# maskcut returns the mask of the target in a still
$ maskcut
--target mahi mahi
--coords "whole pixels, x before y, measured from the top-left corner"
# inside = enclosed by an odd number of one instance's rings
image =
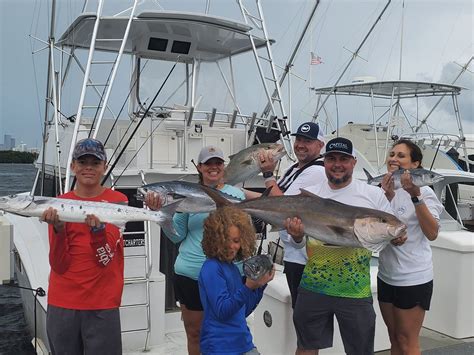
[[[243,201],[233,207],[243,210],[254,217],[259,218],[272,225],[274,230],[283,230],[286,218],[300,217],[304,226],[305,235],[331,245],[350,247],[362,247],[375,252],[382,250],[391,240],[404,235],[406,227],[399,219],[388,213],[368,208],[347,205],[330,199],[322,198],[305,190],[301,189],[301,193],[297,195],[269,196]],[[217,206],[229,205],[229,202],[220,198],[213,189],[204,187],[206,191],[216,202]]]
[[[233,185],[247,180],[257,175],[260,171],[259,153],[266,151],[270,151],[275,161],[280,160],[286,153],[283,145],[276,143],[262,143],[260,144],[253,145],[233,155],[229,156],[230,161],[225,170],[225,175],[224,179],[226,183]]]
[[[11,213],[27,217],[41,217],[44,211],[51,207],[57,210],[59,221],[83,223],[87,215],[92,214],[99,218],[100,222],[110,223],[115,225],[120,228],[124,228],[125,224],[132,221],[150,221],[158,223],[167,235],[176,234],[172,222],[172,217],[181,200],[175,202],[162,208],[158,211],[153,211],[141,208],[138,208],[116,203],[112,203],[67,199],[25,195],[12,195],[0,197],[0,210]]]

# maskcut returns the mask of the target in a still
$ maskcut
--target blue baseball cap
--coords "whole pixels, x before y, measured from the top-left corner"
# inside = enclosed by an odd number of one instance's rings
[[[86,138],[79,141],[76,145],[73,152],[73,159],[76,160],[86,155],[91,155],[102,161],[107,161],[107,158],[104,146],[101,142],[95,139],[90,138]]]
[[[299,126],[297,132],[290,135],[295,136],[300,136],[313,140],[318,140],[323,141],[324,136],[322,132],[319,127],[319,125],[313,122],[305,122]]]

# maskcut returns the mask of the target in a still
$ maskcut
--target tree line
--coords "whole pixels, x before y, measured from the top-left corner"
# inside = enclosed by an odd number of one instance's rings
[[[0,151],[0,164],[3,163],[32,163],[37,159],[38,155],[38,153],[25,152],[13,151]]]

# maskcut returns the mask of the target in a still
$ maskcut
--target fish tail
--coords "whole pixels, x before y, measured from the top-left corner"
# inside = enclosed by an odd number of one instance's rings
[[[181,199],[164,206],[158,211],[156,213],[157,218],[155,221],[159,224],[163,231],[167,236],[172,236],[177,234],[177,233],[173,225],[173,216],[179,204],[185,199]]]
[[[370,184],[373,179],[372,175],[364,168],[363,169],[363,170],[367,177],[367,182]]]
[[[202,189],[213,199],[216,204],[217,207],[228,206],[230,206],[234,204],[218,194],[220,193],[218,193],[215,189],[202,185]]]

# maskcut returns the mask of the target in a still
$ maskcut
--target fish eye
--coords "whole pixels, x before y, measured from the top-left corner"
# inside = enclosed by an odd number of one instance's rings
[[[381,218],[381,222],[383,223],[387,223],[387,220],[385,218]]]

